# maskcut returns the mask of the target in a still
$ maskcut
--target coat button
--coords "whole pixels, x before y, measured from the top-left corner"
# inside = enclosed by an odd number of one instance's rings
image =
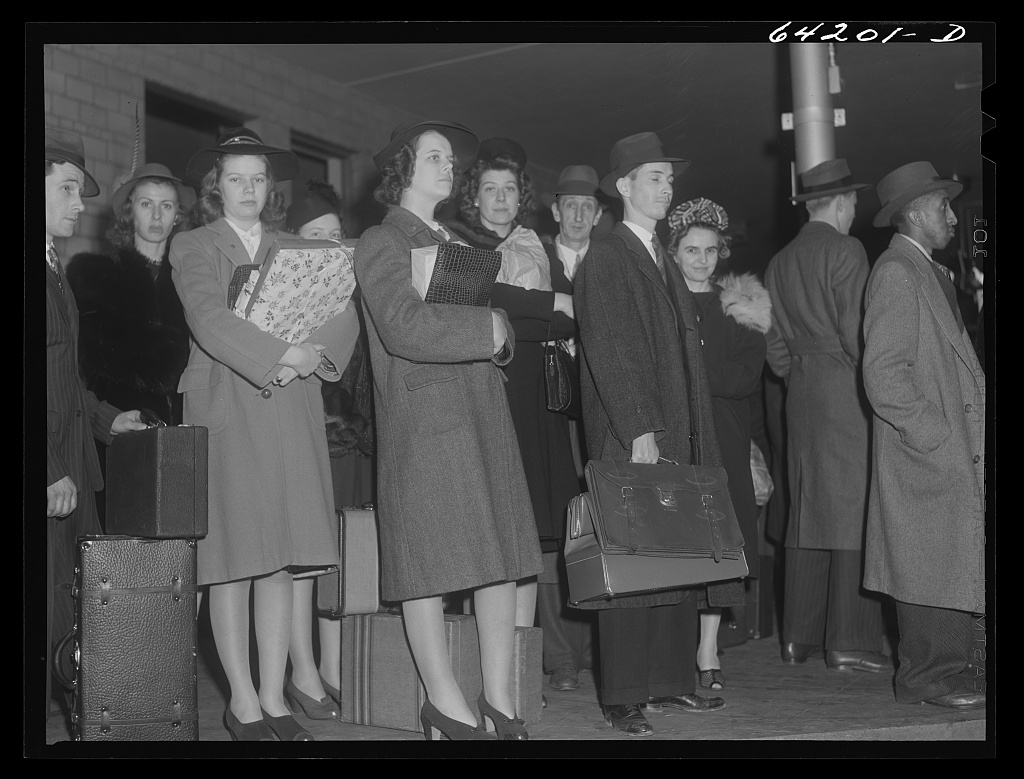
[[[81,417],[83,412],[80,410],[76,410],[75,414],[77,418],[78,417]]]
[[[264,399],[268,399],[272,396],[272,392],[270,388],[266,388],[262,390],[261,395]]]
[[[975,455],[973,458],[973,462],[976,463],[977,463],[980,461],[981,457],[980,455]]]
[[[973,406],[969,403],[965,405],[964,410],[967,413],[971,413],[973,410]]]

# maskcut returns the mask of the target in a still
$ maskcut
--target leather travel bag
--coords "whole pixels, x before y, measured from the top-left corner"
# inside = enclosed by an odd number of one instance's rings
[[[150,538],[193,538],[206,536],[208,529],[208,428],[200,426],[179,425],[151,427],[144,430],[126,432],[115,436],[107,452],[106,491],[106,529],[109,533]]]
[[[71,709],[74,740],[143,741],[198,741],[196,540],[192,539],[150,539],[110,535],[80,537],[77,548],[75,644],[71,650],[75,676]]]
[[[551,327],[549,324],[549,340],[544,343],[544,369],[547,411],[562,413],[577,419],[581,413],[579,368],[565,340],[550,340]]]
[[[344,507],[336,511],[338,547],[340,561],[338,571],[319,576],[316,583],[318,612],[323,616],[336,617],[375,613],[380,610],[380,566],[377,528],[375,511],[371,504],[362,508]]]
[[[663,591],[699,584],[745,577],[748,571],[744,555],[743,539],[728,490],[727,476],[724,467],[670,463],[646,464],[590,460],[585,469],[588,492],[570,501],[565,546],[565,561],[572,604],[618,596]]]

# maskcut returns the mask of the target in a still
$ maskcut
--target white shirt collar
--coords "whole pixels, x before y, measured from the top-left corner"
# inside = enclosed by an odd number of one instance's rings
[[[560,232],[555,238],[554,242],[557,253],[564,266],[567,277],[572,280],[580,260],[586,253],[589,247],[589,237],[583,248],[579,250],[573,249],[562,243]]]
[[[623,220],[622,224],[626,226],[634,232],[645,246],[653,259],[657,260],[652,243],[653,233],[634,223]]]
[[[254,259],[261,242],[262,232],[262,222],[258,220],[252,228],[245,230],[232,222],[229,218],[225,217],[225,220],[242,240],[250,259]]]
[[[900,233],[901,235],[913,244],[930,260],[932,259],[930,253],[919,242],[912,238],[908,235]]]

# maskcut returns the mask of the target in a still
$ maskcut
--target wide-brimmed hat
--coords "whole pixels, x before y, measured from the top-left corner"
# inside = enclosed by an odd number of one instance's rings
[[[797,203],[844,193],[852,191],[858,191],[870,188],[869,184],[855,183],[847,163],[845,159],[839,158],[822,162],[799,175],[801,189],[800,193],[791,197],[792,202]]]
[[[50,127],[45,127],[45,155],[47,160],[62,163],[69,163],[81,170],[85,178],[80,197],[92,197],[100,194],[100,189],[96,181],[85,168],[84,141],[78,134]]]
[[[166,180],[174,186],[178,194],[180,211],[188,210],[194,203],[196,198],[194,190],[172,174],[166,166],[158,163],[148,163],[139,167],[114,193],[112,197],[112,207],[115,214],[119,214],[125,201],[137,183],[142,179],[155,178]]]
[[[522,145],[511,139],[503,137],[495,137],[482,140],[476,155],[476,160],[493,160],[500,156],[508,158],[515,162],[521,170],[525,168],[527,161],[527,155]]]
[[[275,182],[291,180],[298,174],[299,165],[296,155],[291,151],[266,145],[255,131],[244,127],[235,127],[224,131],[219,137],[217,146],[201,150],[193,155],[186,168],[186,178],[197,185],[201,185],[202,179],[214,165],[220,155],[267,156]]]
[[[687,160],[666,155],[660,139],[654,132],[643,132],[621,139],[615,143],[610,153],[610,172],[600,180],[600,189],[609,196],[620,197],[615,185],[618,180],[640,165],[653,162],[673,162],[673,173],[678,177],[691,163]]]
[[[398,125],[392,132],[390,142],[372,158],[380,172],[391,160],[403,145],[424,132],[434,130],[447,138],[451,145],[456,161],[455,169],[459,172],[464,171],[473,160],[476,155],[479,144],[477,136],[465,126],[455,122],[439,120],[409,120]]]
[[[586,165],[575,165],[565,167],[561,172],[556,186],[549,191],[541,194],[541,199],[545,206],[550,207],[558,195],[570,195],[599,197],[599,178],[595,169]]]
[[[879,182],[877,190],[882,207],[873,219],[873,227],[884,227],[889,225],[892,217],[905,205],[920,196],[936,190],[945,190],[951,200],[963,191],[963,184],[957,181],[941,179],[933,165],[926,161],[918,161],[901,166],[888,174]]]

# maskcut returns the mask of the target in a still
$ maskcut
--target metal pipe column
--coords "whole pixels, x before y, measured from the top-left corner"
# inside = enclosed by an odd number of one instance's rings
[[[793,119],[796,159],[796,173],[800,174],[820,163],[835,158],[834,113],[828,82],[828,43],[791,43],[789,45],[793,102]]]

